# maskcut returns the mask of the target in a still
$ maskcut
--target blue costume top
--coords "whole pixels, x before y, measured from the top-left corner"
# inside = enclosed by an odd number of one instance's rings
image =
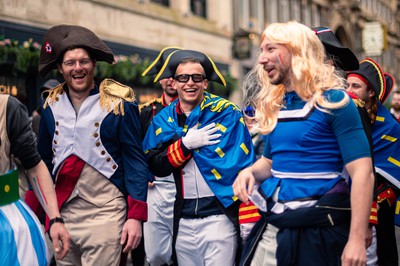
[[[273,131],[267,135],[264,156],[272,161],[272,176],[264,181],[261,188],[266,197],[271,197],[276,189],[280,188],[277,200],[281,202],[314,200],[319,198],[331,189],[343,178],[342,173],[346,164],[359,158],[370,157],[369,147],[356,106],[351,100],[342,108],[323,111],[304,101],[294,92],[290,92],[285,95],[286,108],[280,110],[277,125]],[[328,90],[323,95],[331,102],[338,102],[348,95],[342,90]]]
[[[395,120],[387,109],[379,101],[376,120],[374,125],[372,131],[374,154],[374,163],[376,172],[380,174],[397,187],[400,188],[400,140],[399,142],[400,134],[400,124]]]

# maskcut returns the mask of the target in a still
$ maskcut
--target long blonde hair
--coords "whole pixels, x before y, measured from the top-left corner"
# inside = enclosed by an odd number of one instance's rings
[[[317,104],[324,108],[334,109],[344,106],[349,101],[349,97],[345,97],[339,102],[333,103],[328,101],[323,95],[324,91],[332,89],[343,89],[345,81],[332,65],[325,62],[325,49],[313,30],[304,25],[294,21],[284,23],[273,23],[266,28],[262,35],[262,41],[267,37],[270,42],[283,45],[288,49],[292,56],[290,77],[291,85],[297,94],[305,101],[312,101],[314,105],[318,108]],[[283,108],[282,100],[286,92],[286,88],[284,84],[272,85],[269,81],[268,76],[262,65],[258,64],[247,76],[258,77],[256,82],[259,86],[259,91],[245,100],[246,104],[256,106],[256,119],[258,122],[259,131],[266,135],[276,127],[279,110]],[[247,92],[243,94],[249,96]]]

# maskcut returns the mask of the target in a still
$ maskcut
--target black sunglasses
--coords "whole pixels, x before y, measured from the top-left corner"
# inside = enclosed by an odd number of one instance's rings
[[[189,81],[190,78],[192,78],[193,82],[197,83],[202,81],[207,78],[204,75],[200,74],[191,74],[193,75],[186,74],[182,74],[177,76],[174,79],[178,81],[179,82],[185,83]]]

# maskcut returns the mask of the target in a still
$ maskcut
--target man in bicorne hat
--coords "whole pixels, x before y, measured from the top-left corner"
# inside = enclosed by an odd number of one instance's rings
[[[142,222],[147,220],[147,208],[146,199],[148,170],[142,147],[141,129],[138,111],[133,90],[111,79],[105,79],[99,84],[93,76],[97,61],[113,62],[114,58],[110,48],[91,31],[83,27],[71,25],[60,25],[50,28],[44,38],[40,56],[39,71],[43,78],[51,69],[58,69],[65,81],[49,91],[49,95],[44,99],[38,144],[39,151],[51,172],[55,177],[55,188],[61,215],[58,219],[65,223],[71,234],[72,248],[65,261],[56,261],[60,265],[119,265],[121,252],[127,252],[138,246],[142,233]]]
[[[173,175],[163,177],[152,176],[149,184],[147,201],[148,205],[148,221],[143,225],[144,229],[144,239],[147,262],[152,266],[168,265],[172,264],[172,243],[173,221],[173,210],[176,191]],[[178,93],[176,89],[173,85],[173,78],[170,77],[159,80],[163,91],[161,97],[146,103],[140,108],[140,117],[143,135],[144,137],[154,117],[157,114],[164,108],[173,102],[178,97]],[[156,75],[161,69],[164,63],[172,52],[183,49],[178,47],[165,47],[151,64],[142,74],[142,76],[149,75]]]
[[[238,172],[245,167],[251,165],[255,159],[251,138],[244,122],[241,111],[236,105],[218,96],[206,92],[209,81],[215,81],[225,85],[225,80],[211,59],[201,52],[189,50],[180,50],[172,53],[165,63],[162,69],[156,76],[155,81],[170,77],[174,78],[173,86],[178,90],[178,99],[164,109],[154,118],[147,131],[144,141],[144,149],[147,154],[150,170],[157,176],[166,176],[172,173],[174,177],[177,190],[174,211],[174,237],[173,241],[174,255],[174,262],[180,265],[234,265],[237,252],[240,245],[240,240],[237,221],[239,201],[233,196],[232,184]]]
[[[394,223],[395,207],[396,198],[400,195],[400,126],[396,120],[392,117],[389,111],[383,104],[387,99],[393,89],[395,82],[393,76],[388,73],[383,72],[379,64],[370,58],[366,58],[360,62],[360,69],[351,71],[347,75],[348,91],[354,93],[364,102],[370,116],[370,122],[372,126],[372,133],[374,157],[374,164],[376,173],[378,210],[378,222],[375,226],[376,230],[378,265],[398,265],[398,257]]]

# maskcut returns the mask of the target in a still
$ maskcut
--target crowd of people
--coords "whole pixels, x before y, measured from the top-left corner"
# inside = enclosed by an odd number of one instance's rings
[[[294,21],[283,23],[272,23],[262,32],[258,62],[245,78],[242,107],[207,91],[209,82],[226,83],[214,61],[204,52],[178,47],[165,47],[142,74],[152,76],[162,89],[161,97],[139,105],[133,89],[112,79],[99,80],[94,76],[97,61],[114,62],[114,56],[110,48],[89,29],[74,25],[60,25],[50,28],[44,37],[39,61],[39,74],[43,77],[56,68],[64,80],[60,82],[53,80],[45,84],[42,103],[35,113],[33,130],[25,107],[13,97],[0,95],[0,123],[3,129],[0,138],[1,169],[0,212],[0,260],[5,265],[49,265],[52,249],[56,265],[126,265],[130,253],[133,265],[319,265],[398,265],[398,257],[395,233],[396,200],[400,195],[400,92],[395,90],[395,78],[369,57],[359,61],[350,49],[343,47],[329,28],[321,27],[311,28]],[[25,169],[31,189],[23,201],[19,198],[17,162]],[[45,230],[53,242],[53,249],[46,246]],[[392,101],[390,110],[383,105],[391,95]]]

